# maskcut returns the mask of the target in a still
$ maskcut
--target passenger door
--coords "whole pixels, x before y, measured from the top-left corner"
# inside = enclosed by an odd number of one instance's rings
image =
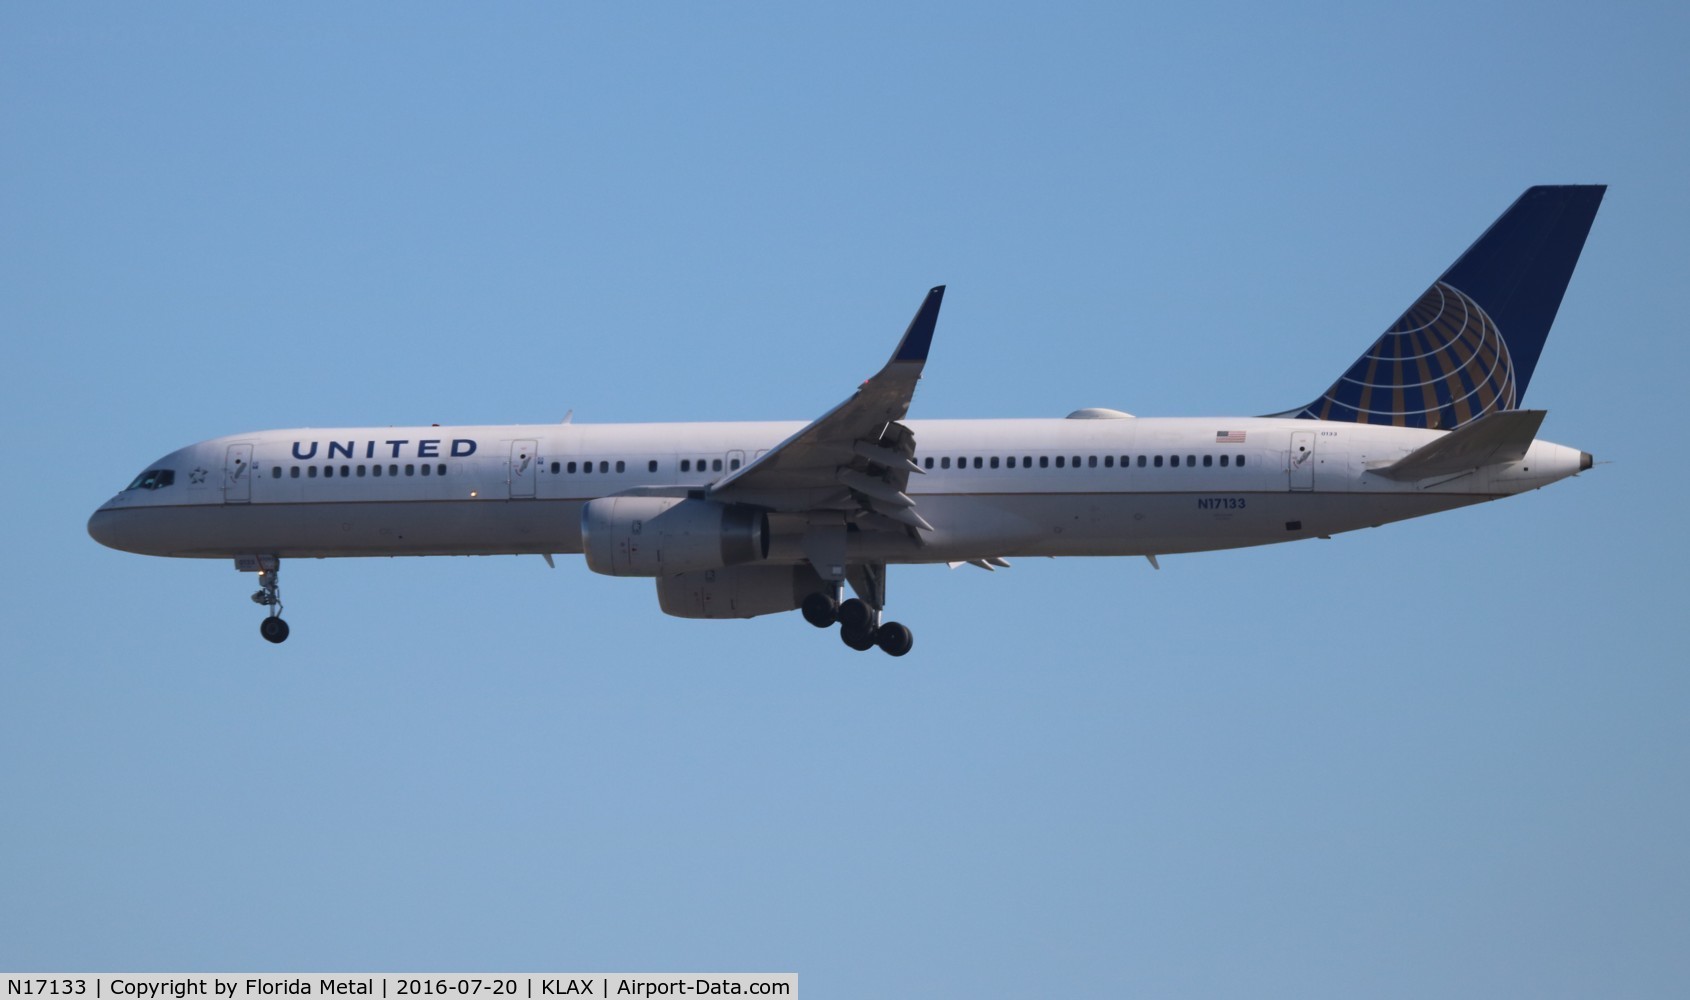
[[[516,440],[511,443],[509,474],[510,498],[515,499],[534,498],[536,490],[537,466],[537,440]]]
[[[224,491],[225,503],[244,503],[250,501],[252,472],[251,467],[253,445],[249,444],[237,444],[228,446],[226,453]]]
[[[1291,440],[1291,447],[1288,460],[1289,489],[1295,491],[1313,491],[1315,463],[1314,459],[1315,433],[1302,431],[1292,433]]]

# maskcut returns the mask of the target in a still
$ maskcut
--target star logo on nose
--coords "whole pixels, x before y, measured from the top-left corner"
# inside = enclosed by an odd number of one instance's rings
[[[208,470],[201,468],[195,468],[189,473],[190,482],[196,485],[203,484],[208,474]]]

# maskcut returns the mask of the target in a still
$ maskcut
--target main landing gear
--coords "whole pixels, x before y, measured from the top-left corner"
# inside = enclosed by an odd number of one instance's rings
[[[800,608],[806,621],[819,628],[827,628],[837,623],[840,628],[840,639],[853,650],[866,651],[877,646],[891,656],[902,657],[913,649],[913,634],[909,628],[898,622],[880,622],[880,612],[857,597],[838,602],[833,595],[817,592],[806,597]]]
[[[260,633],[265,640],[278,644],[286,640],[290,631],[288,624],[281,618],[282,604],[279,593],[279,558],[268,567],[259,570],[260,589],[251,595],[251,601],[268,609],[268,616],[261,622]]]

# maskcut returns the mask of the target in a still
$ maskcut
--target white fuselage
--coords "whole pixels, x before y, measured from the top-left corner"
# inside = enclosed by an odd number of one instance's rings
[[[1267,544],[1374,526],[1534,489],[1581,471],[1580,451],[1538,440],[1521,461],[1428,481],[1398,482],[1371,472],[1441,435],[1440,431],[1301,419],[1120,417],[1112,419],[909,420],[923,474],[910,476],[909,494],[933,529],[919,538],[894,532],[851,533],[848,554],[852,562],[917,563],[1015,556],[1153,555]],[[803,422],[589,424],[280,430],[212,439],[175,451],[148,468],[172,473],[170,485],[124,490],[94,513],[88,529],[103,544],[143,554],[208,558],[580,553],[581,508],[589,500],[630,491],[701,491],[793,434]],[[772,562],[800,562],[805,514],[771,514]]]

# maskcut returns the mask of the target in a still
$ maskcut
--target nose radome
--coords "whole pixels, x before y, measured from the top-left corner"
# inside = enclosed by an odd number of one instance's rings
[[[94,540],[107,547],[121,551],[135,551],[134,525],[131,516],[134,512],[126,509],[103,507],[94,512],[87,523],[87,531]]]
[[[87,524],[87,531],[92,538],[99,543],[108,547],[116,548],[114,540],[112,512],[102,508],[94,512]]]

